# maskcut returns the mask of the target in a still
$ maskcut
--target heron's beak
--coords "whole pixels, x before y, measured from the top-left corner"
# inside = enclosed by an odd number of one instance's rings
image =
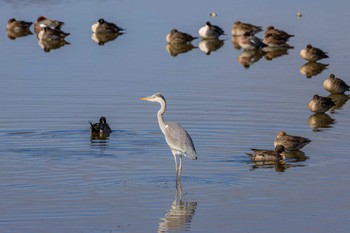
[[[138,99],[140,100],[144,100],[149,101],[150,99],[150,97],[142,97]]]

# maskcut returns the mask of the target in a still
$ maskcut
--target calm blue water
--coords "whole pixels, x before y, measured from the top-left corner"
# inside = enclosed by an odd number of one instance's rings
[[[317,8],[312,2],[289,3],[274,1],[263,2],[255,1],[216,2],[208,1],[146,1],[107,1],[0,1],[0,45],[2,53],[0,74],[2,89],[0,95],[0,232],[257,232],[349,232],[350,205],[347,198],[350,190],[349,153],[350,109],[347,102],[339,109],[317,118],[305,107],[314,94],[329,96],[321,84],[332,72],[350,84],[348,63],[349,37],[344,31],[350,18],[348,1],[339,1],[335,4],[325,1],[318,2]],[[265,27],[273,25],[295,35],[289,42],[295,48],[288,50],[288,54],[269,60],[267,55],[253,60],[247,69],[241,64],[250,55],[233,47],[230,30],[235,20],[253,23]],[[179,121],[191,135],[198,153],[198,161],[184,160],[182,178],[182,200],[175,184],[175,169],[172,155],[158,126],[156,115],[159,105],[137,99],[160,91],[166,98],[168,105],[165,119]],[[35,34],[11,41],[6,34],[6,21],[12,17],[33,22],[41,15],[64,21],[63,30],[72,34],[66,40],[72,44],[46,52],[39,46]],[[252,147],[271,149],[278,130],[310,138],[312,142],[302,150],[309,159],[298,162],[289,161],[283,166],[255,166],[245,154]],[[201,50],[205,44],[198,39],[193,42],[194,48],[189,52],[173,56],[167,52],[165,36],[173,27],[194,35],[207,20],[226,30],[223,46],[207,55]],[[306,62],[299,57],[299,51],[309,43],[328,51],[330,58],[319,61],[329,66],[319,74],[308,79],[300,70]],[[125,34],[101,46],[91,39],[91,25],[101,17],[127,29]],[[108,140],[90,141],[88,121],[97,122],[100,116],[105,116],[113,131]],[[214,18],[208,16],[213,10],[219,15]],[[301,12],[304,17],[297,19],[296,12]]]

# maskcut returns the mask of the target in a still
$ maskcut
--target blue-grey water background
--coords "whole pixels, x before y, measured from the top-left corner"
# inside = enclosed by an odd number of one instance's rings
[[[350,232],[350,205],[349,150],[350,108],[347,104],[325,116],[335,121],[316,129],[310,123],[313,115],[306,107],[313,94],[328,95],[321,85],[331,72],[349,83],[349,67],[350,35],[348,31],[350,16],[348,1],[258,1],[184,1],[111,1],[0,1],[0,83],[0,232],[249,232]],[[273,25],[295,35],[289,42],[293,47],[286,55],[270,60],[263,57],[246,69],[238,61],[243,51],[235,49],[231,41],[230,29],[236,19],[265,27]],[[165,119],[179,121],[192,136],[198,155],[198,161],[184,160],[182,183],[184,205],[171,216],[175,192],[175,168],[173,158],[156,121],[157,103],[138,101],[139,97],[150,95],[158,91],[166,97],[168,105]],[[10,18],[34,21],[41,15],[65,21],[62,30],[72,33],[66,39],[72,44],[46,52],[39,46],[35,35],[10,40],[6,34],[6,22]],[[272,149],[275,136],[279,130],[311,138],[312,142],[302,150],[309,159],[298,162],[288,162],[280,169],[270,166],[256,167],[245,154],[252,147]],[[199,48],[172,57],[166,50],[165,36],[173,27],[196,36],[198,30],[207,20],[225,29],[224,46],[207,55]],[[307,62],[299,57],[299,51],[309,43],[328,51],[330,58],[319,62],[330,65],[323,72],[311,78],[306,77],[299,70]],[[126,29],[126,33],[115,40],[100,46],[91,39],[91,25],[100,18],[114,22]],[[107,141],[90,141],[88,121],[97,121],[103,114],[114,131]],[[217,12],[217,17],[210,17],[209,12]],[[196,47],[201,41],[197,39],[193,43]],[[296,17],[297,12],[303,13],[301,18]]]

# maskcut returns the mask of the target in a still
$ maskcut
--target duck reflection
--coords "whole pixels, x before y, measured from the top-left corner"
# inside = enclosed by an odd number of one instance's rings
[[[7,35],[9,39],[14,40],[19,37],[23,37],[28,35],[33,34],[30,30],[30,28],[32,24],[32,22],[28,22],[21,20],[16,20],[15,18],[11,18],[10,20],[9,18],[7,25],[6,24]]]
[[[203,52],[207,55],[210,55],[212,51],[213,52],[216,51],[221,48],[224,44],[224,40],[216,39],[208,39],[200,41],[198,46],[202,52]]]
[[[97,143],[95,142],[101,143],[101,141],[106,142],[109,138],[110,134],[104,133],[99,133],[91,132],[90,135],[90,139],[91,143]]]
[[[282,152],[282,155],[286,157],[285,158],[289,161],[296,162],[298,162],[304,161],[310,158],[304,155],[306,154],[302,151],[300,150],[296,150],[294,151],[286,151]]]
[[[295,160],[291,162],[281,161],[257,161],[253,164],[251,169],[253,170],[260,169],[274,169],[276,173],[277,172],[283,172],[287,169],[293,167],[303,167],[306,165],[300,164],[295,164],[295,162],[305,161],[303,160],[297,160],[294,158]],[[293,152],[282,152],[285,153],[295,153]],[[305,159],[309,158],[305,156]]]
[[[117,39],[120,35],[122,35],[124,34],[119,32],[119,33],[112,32],[100,33],[97,32],[93,33],[92,32],[91,39],[99,45],[102,46],[106,43]]]
[[[325,64],[316,62],[306,62],[300,69],[300,73],[307,77],[308,78],[312,78],[310,77],[316,76],[322,72],[322,71],[326,69],[329,64]]]
[[[30,31],[30,29],[14,30],[7,29],[7,35],[9,39],[14,40],[17,38],[23,37],[34,34]]]
[[[332,123],[333,125],[335,121],[335,120],[331,118],[328,114],[324,113],[316,113],[314,114],[309,116],[308,121],[309,126],[315,131],[319,131],[320,128],[330,128]]]
[[[194,46],[190,43],[180,43],[172,44],[168,43],[166,46],[166,49],[170,55],[174,57],[180,54],[185,53],[186,53],[197,47]]]
[[[196,210],[197,206],[197,202],[191,201],[193,202],[187,202],[182,200],[182,188],[181,181],[179,178],[176,185],[176,189],[175,198],[167,212],[164,217],[159,224],[158,233],[174,231],[189,231],[191,222]]]
[[[252,170],[258,169],[262,169],[266,168],[269,169],[274,168],[276,172],[284,172],[287,167],[285,161],[255,161],[253,165],[252,166]]]
[[[272,60],[279,57],[286,55],[288,55],[288,50],[294,48],[292,47],[266,47],[262,50],[266,53],[265,54],[264,56],[266,60]]]
[[[239,64],[243,65],[243,67],[248,69],[250,66],[258,61],[263,57],[264,53],[263,51],[259,50],[245,50],[238,56],[237,60]]]
[[[50,52],[52,50],[60,48],[66,45],[70,45],[70,43],[64,40],[40,40],[39,38],[38,42],[39,46],[46,52]]]
[[[350,97],[349,95],[343,94],[330,94],[328,97],[332,99],[334,102],[335,100],[335,104],[330,110],[330,112],[333,113],[336,111],[334,110],[341,109],[343,107]]]

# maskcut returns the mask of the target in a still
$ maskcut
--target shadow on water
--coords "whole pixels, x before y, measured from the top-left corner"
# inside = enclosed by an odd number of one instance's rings
[[[208,39],[204,40],[201,40],[198,45],[199,49],[207,55],[210,55],[211,53],[216,51],[220,49],[224,44],[224,40],[216,39]]]
[[[237,58],[238,63],[242,65],[243,67],[247,69],[250,68],[251,65],[257,62],[264,56],[264,52],[260,50],[243,50],[242,52]]]
[[[91,38],[91,39],[99,45],[102,46],[107,43],[115,40],[120,36],[124,34],[122,33],[92,33]]]
[[[345,94],[331,94],[327,97],[330,98],[335,101],[335,106],[333,106],[330,110],[331,113],[333,113],[338,109],[342,109],[342,108],[346,103],[349,100],[350,96]]]
[[[180,54],[186,53],[192,50],[193,49],[198,48],[196,47],[190,43],[183,43],[169,44],[169,42],[166,46],[166,49],[169,54],[174,57],[175,57]]]
[[[293,48],[291,47],[274,48],[268,48],[270,47],[264,49],[265,54],[264,55],[264,56],[266,60],[272,60],[280,57],[286,55],[288,55],[288,50]]]
[[[287,169],[293,167],[304,167],[307,165],[301,164],[295,164],[295,162],[279,161],[256,161],[252,162],[255,163],[251,166],[251,170],[262,169],[271,169],[271,168],[275,169],[276,172],[283,172]]]
[[[328,64],[326,64],[315,62],[308,62],[306,63],[300,67],[300,73],[304,75],[307,78],[311,78],[314,76],[316,76],[323,72],[323,70],[327,69]]]
[[[70,43],[64,40],[55,41],[49,40],[38,40],[38,44],[44,51],[45,52],[50,52],[52,50],[58,49],[66,45],[70,45]]]
[[[329,128],[333,127],[331,125],[335,123],[335,119],[331,118],[327,113],[315,113],[317,114],[313,114],[308,117],[308,123],[310,127],[311,128],[316,132],[320,131],[320,129],[325,128]]]
[[[197,202],[193,201],[183,201],[183,194],[181,182],[180,178],[176,184],[175,198],[173,202],[171,202],[170,207],[167,211],[165,215],[161,220],[158,227],[158,233],[169,232],[178,231],[176,232],[185,231],[190,231],[192,219],[195,214],[197,206]]]

